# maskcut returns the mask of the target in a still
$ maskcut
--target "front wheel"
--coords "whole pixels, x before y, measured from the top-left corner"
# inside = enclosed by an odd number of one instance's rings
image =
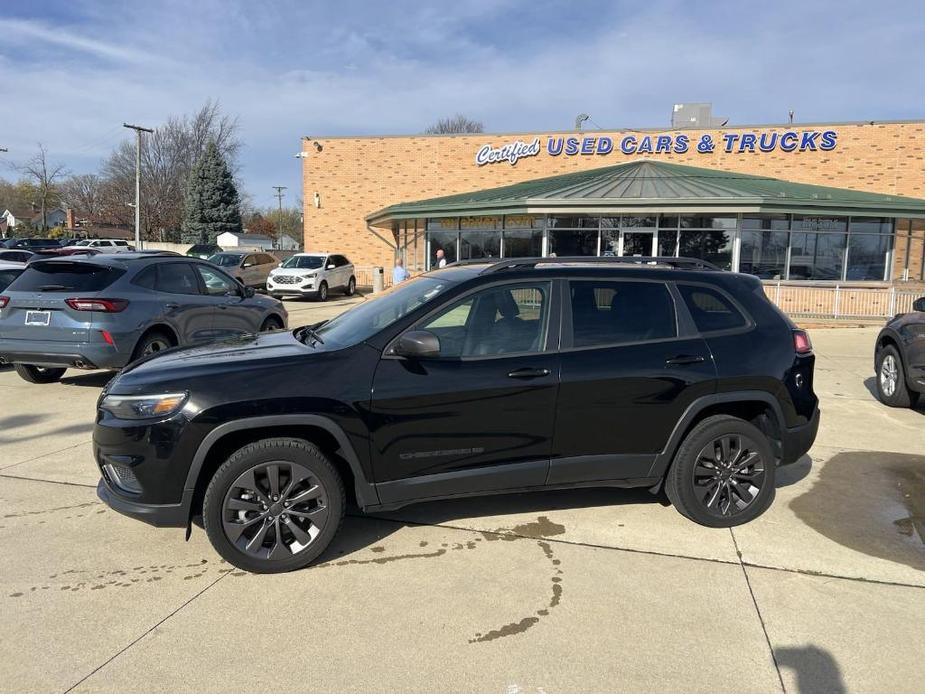
[[[909,390],[906,382],[903,363],[898,351],[893,345],[888,345],[878,352],[876,361],[877,373],[876,383],[878,399],[887,406],[906,408],[915,406],[919,397],[918,393]]]
[[[277,331],[282,330],[284,326],[279,318],[275,316],[269,316],[264,322],[261,328],[260,332],[264,332]]]
[[[28,382],[38,384],[45,384],[59,381],[66,371],[66,368],[62,368],[44,367],[26,364],[20,364],[18,363],[13,365],[16,373],[22,378]]]
[[[207,487],[203,503],[203,522],[211,544],[223,558],[236,567],[256,573],[279,573],[303,568],[316,559],[327,547],[338,530],[344,514],[345,496],[341,478],[331,463],[317,447],[304,440],[292,438],[271,438],[252,443],[234,453],[217,471]]]
[[[705,418],[691,430],[680,446],[665,481],[665,490],[672,503],[681,514],[702,525],[713,527],[730,527],[748,522],[760,515],[769,507],[775,497],[775,477],[776,463],[769,441],[761,430],[744,420],[729,415],[719,415]]]
[[[318,301],[323,302],[327,301],[328,295],[328,287],[327,283],[323,281],[320,285],[317,293]]]
[[[356,291],[356,278],[353,276],[351,276],[346,287],[345,295],[349,297],[354,295]]]

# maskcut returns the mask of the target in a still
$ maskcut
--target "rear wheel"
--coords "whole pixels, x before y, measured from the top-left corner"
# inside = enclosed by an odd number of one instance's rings
[[[888,345],[877,353],[877,375],[876,382],[878,399],[888,406],[905,408],[915,406],[919,398],[919,394],[909,390],[906,382],[903,363],[898,351],[893,345]]]
[[[132,361],[164,351],[172,347],[174,343],[167,334],[159,331],[154,331],[144,335],[137,345],[132,356]]]
[[[66,371],[66,368],[62,368],[44,367],[26,364],[20,364],[16,363],[14,368],[18,375],[25,380],[31,383],[42,384],[51,383],[59,381]]]
[[[711,527],[729,527],[745,523],[759,516],[769,507],[775,496],[775,476],[776,464],[769,441],[757,427],[741,419],[726,415],[707,417],[692,429],[680,446],[665,481],[666,493],[677,510],[683,515],[700,524]]]
[[[317,296],[319,301],[323,302],[327,301],[328,295],[328,286],[326,282],[322,281],[318,289]]]
[[[356,290],[356,278],[353,276],[351,276],[346,287],[345,292],[345,296],[351,296],[355,294]]]
[[[345,499],[343,484],[334,467],[317,447],[307,441],[291,438],[271,438],[252,443],[234,453],[217,471],[208,486],[203,503],[203,523],[212,545],[225,560],[237,567],[256,573],[278,573],[306,567],[323,552],[336,534],[344,515]]]

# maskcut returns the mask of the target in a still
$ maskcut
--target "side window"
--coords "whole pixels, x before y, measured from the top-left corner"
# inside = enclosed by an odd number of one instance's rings
[[[545,345],[548,323],[550,288],[549,283],[532,284],[497,287],[478,292],[452,305],[417,328],[433,332],[440,340],[441,347],[440,356],[450,358],[486,356],[542,351]]]
[[[191,267],[186,263],[162,263],[157,266],[156,290],[169,293],[195,295],[200,293],[197,279]]]
[[[216,269],[197,264],[196,268],[201,276],[206,286],[206,293],[211,296],[222,296],[235,295],[239,293],[238,284],[233,280]]]
[[[143,270],[132,280],[132,284],[147,289],[154,290],[156,286],[157,274],[157,265],[152,265]]]
[[[677,326],[674,302],[666,285],[660,282],[636,282],[592,281],[570,281],[570,290],[574,347],[582,347],[672,338],[677,336]]]
[[[351,264],[349,260],[346,256],[340,256],[344,266],[349,265]]]
[[[270,255],[263,254],[258,257],[258,262],[262,265],[269,264],[273,264],[275,261]]]
[[[242,266],[252,267],[258,264],[257,255],[247,255],[244,259]]]
[[[114,245],[121,247],[127,247],[128,243],[125,241],[116,241],[115,240]]]
[[[697,327],[703,333],[740,328],[745,326],[749,323],[739,310],[733,305],[729,299],[716,290],[706,287],[691,285],[679,284],[678,288],[686,303]]]

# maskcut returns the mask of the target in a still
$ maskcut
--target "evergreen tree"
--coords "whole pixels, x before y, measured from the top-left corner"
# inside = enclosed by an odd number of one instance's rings
[[[210,141],[202,155],[191,171],[187,186],[182,234],[182,241],[186,243],[215,243],[218,235],[225,232],[242,232],[239,196],[231,174],[214,141]]]

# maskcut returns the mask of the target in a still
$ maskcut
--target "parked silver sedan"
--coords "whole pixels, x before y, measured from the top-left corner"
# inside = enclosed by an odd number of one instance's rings
[[[220,252],[209,257],[208,261],[220,267],[240,281],[246,286],[265,289],[270,271],[279,265],[280,260],[265,252]]]

